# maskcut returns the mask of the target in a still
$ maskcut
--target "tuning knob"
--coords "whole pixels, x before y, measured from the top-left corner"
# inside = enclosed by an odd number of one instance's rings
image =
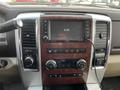
[[[26,57],[24,63],[25,67],[27,67],[28,68],[32,66],[34,61],[32,57]]]
[[[87,64],[85,60],[83,59],[81,59],[76,62],[76,67],[81,70],[84,70],[85,69]]]
[[[52,60],[48,60],[45,65],[46,65],[46,68],[49,69],[53,69],[57,68],[57,64],[56,61]]]

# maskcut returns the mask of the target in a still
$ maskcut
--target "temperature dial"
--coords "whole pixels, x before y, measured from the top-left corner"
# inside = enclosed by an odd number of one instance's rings
[[[56,61],[52,60],[48,60],[45,65],[46,65],[46,68],[49,69],[56,69],[57,68],[57,64]]]
[[[83,59],[81,59],[76,62],[76,67],[81,70],[84,70],[85,69],[87,64],[85,60]]]

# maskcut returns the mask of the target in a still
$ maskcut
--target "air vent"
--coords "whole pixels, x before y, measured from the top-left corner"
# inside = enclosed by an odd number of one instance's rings
[[[108,31],[107,25],[108,27],[107,22],[99,21],[97,21],[96,24],[96,31],[95,40],[95,44],[96,48],[105,48],[106,47],[107,35],[107,29]]]
[[[24,25],[22,29],[22,47],[36,47],[35,33],[35,20],[25,20],[23,21]]]
[[[108,22],[104,21],[97,21],[96,24],[96,30],[95,39],[95,43],[94,41],[96,50],[95,56],[93,60],[93,66],[104,66],[106,62],[106,57],[105,59],[107,52],[107,42],[109,33],[108,30],[108,28],[109,30],[108,25],[109,27]]]
[[[24,25],[21,31],[22,36],[21,40],[22,38],[22,47],[23,61],[24,69],[38,70],[38,65],[37,58],[36,55],[37,57],[36,44],[36,39],[35,35],[36,37],[35,32],[36,34],[35,30],[36,32],[35,27],[35,20],[37,19],[26,19],[24,20],[23,21],[23,25]]]

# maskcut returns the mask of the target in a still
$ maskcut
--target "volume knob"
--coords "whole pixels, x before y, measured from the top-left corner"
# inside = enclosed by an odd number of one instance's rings
[[[81,70],[84,70],[85,69],[87,64],[85,60],[83,59],[81,59],[76,62],[76,67]]]
[[[53,69],[57,68],[57,64],[56,61],[52,60],[48,60],[45,65],[46,65],[46,68],[49,69]]]
[[[24,61],[24,65],[26,68],[30,68],[32,66],[34,61],[32,57],[26,57]]]

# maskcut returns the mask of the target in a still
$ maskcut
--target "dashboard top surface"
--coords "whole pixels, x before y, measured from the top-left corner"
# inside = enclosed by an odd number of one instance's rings
[[[80,13],[94,13],[107,15],[111,17],[113,21],[114,20],[119,20],[116,18],[120,15],[118,15],[120,12],[119,13],[120,9],[110,8],[106,7],[102,7],[96,6],[98,7],[88,6],[77,6],[71,5],[65,6],[49,5],[50,6],[46,5],[8,5],[0,4],[0,13],[6,15],[8,15],[8,19],[11,18],[16,17],[19,13],[34,12],[57,12],[72,13],[77,13],[75,14]],[[11,16],[8,14],[12,13],[12,16]]]

